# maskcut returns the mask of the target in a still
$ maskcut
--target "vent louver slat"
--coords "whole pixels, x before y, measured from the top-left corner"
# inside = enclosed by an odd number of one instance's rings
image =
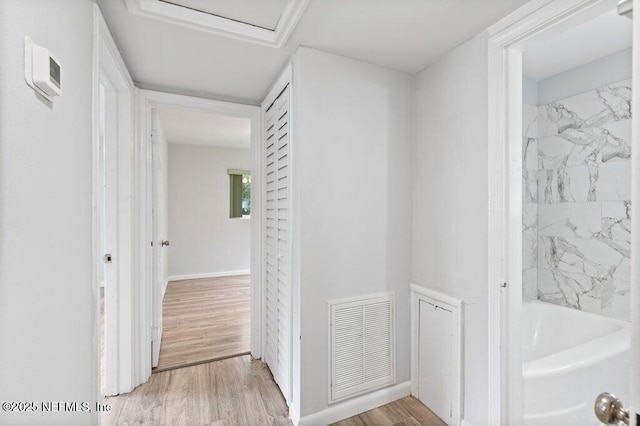
[[[331,332],[330,361],[331,381],[329,395],[330,403],[390,384],[395,381],[393,308],[394,298],[392,293],[381,296],[369,297],[355,300],[329,302],[330,328]]]

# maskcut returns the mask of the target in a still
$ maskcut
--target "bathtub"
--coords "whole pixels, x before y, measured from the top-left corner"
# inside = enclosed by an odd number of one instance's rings
[[[525,426],[544,425],[595,425],[599,424],[593,413],[593,406],[596,396],[603,391],[612,392],[628,405],[629,372],[630,325],[626,322],[551,304],[540,302],[529,302],[522,305],[523,356],[524,421]]]

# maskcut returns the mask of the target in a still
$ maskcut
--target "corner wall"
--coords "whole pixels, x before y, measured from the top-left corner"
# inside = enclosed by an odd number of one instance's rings
[[[42,1],[4,0],[0,3],[0,50],[3,56],[0,66],[0,397],[3,402],[50,401],[95,403],[98,396],[97,333],[96,314],[98,289],[92,283],[92,72],[93,2],[85,0],[52,0]],[[26,35],[52,52],[61,62],[62,94],[50,104],[40,99],[24,81],[24,39]],[[0,424],[97,424],[97,413],[65,412],[39,412],[15,413],[0,411]]]
[[[299,282],[293,284],[300,289],[301,334],[300,338],[301,392],[301,416],[316,413],[328,407],[328,325],[327,302],[334,299],[394,291],[396,298],[396,380],[398,384],[410,380],[409,303],[409,288],[411,265],[410,229],[411,223],[410,139],[411,135],[410,93],[412,77],[406,74],[308,48],[299,48],[294,61],[294,126],[293,143],[296,186],[303,189],[297,197],[298,222],[301,246],[293,251],[300,256]]]
[[[414,93],[414,108],[415,138],[412,152],[413,214],[413,281],[462,299],[464,303],[463,379],[464,387],[463,418],[472,425],[488,424],[488,314],[487,283],[488,263],[487,250],[488,228],[488,139],[488,78],[487,35],[483,33],[454,49],[438,61],[417,75]]]

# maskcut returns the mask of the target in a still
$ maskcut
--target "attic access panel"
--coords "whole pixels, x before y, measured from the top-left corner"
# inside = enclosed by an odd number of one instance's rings
[[[288,1],[289,0],[236,0],[232,1],[224,0],[159,0],[168,3],[173,4],[220,17],[229,19],[254,26],[274,31]]]
[[[235,0],[231,2],[223,0],[126,0],[127,7],[130,13],[152,18],[179,25],[245,41],[278,48],[284,45],[304,12],[309,0],[262,0],[258,2],[254,0]]]

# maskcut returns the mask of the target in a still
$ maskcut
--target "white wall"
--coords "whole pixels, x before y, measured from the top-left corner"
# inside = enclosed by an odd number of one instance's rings
[[[397,384],[410,380],[409,308],[411,203],[410,178],[410,107],[411,77],[406,74],[307,48],[300,48],[295,56],[293,157],[295,186],[303,189],[296,202],[299,216],[292,219],[299,225],[300,247],[294,247],[294,254],[299,254],[300,270],[293,287],[301,290],[301,416],[314,413],[327,408],[328,371],[328,336],[327,301],[347,297],[392,291],[396,293],[397,367]]]
[[[456,48],[430,67],[418,74],[414,94],[415,145],[412,152],[413,212],[413,281],[464,299],[464,345],[463,349],[464,405],[463,417],[473,425],[488,424],[488,338],[487,283],[488,191],[487,148],[488,104],[487,69],[487,39],[484,33]]]
[[[250,221],[242,218],[229,218],[230,185],[228,169],[250,169],[250,149],[219,148],[210,146],[176,144],[170,143],[168,161],[168,230],[171,243],[169,247],[169,278],[184,275],[250,270]]]
[[[526,90],[523,94],[524,103],[532,105],[541,105],[550,103],[591,90],[616,82],[632,78],[632,54],[631,49],[626,49],[550,77],[538,82],[536,89],[538,91],[537,96],[528,96],[530,91]]]
[[[98,396],[96,315],[97,289],[92,283],[92,3],[86,0],[51,0],[43,1],[3,0],[0,6],[0,115],[0,401],[85,401],[93,404]],[[38,98],[24,80],[24,35],[51,50],[61,63],[62,96],[55,99],[52,105]],[[97,422],[96,413],[59,412],[13,413],[0,411],[0,424],[89,424]]]
[[[539,103],[538,99],[539,93],[539,82],[535,80],[523,76],[523,92],[522,90],[523,103],[529,105],[538,105]]]

